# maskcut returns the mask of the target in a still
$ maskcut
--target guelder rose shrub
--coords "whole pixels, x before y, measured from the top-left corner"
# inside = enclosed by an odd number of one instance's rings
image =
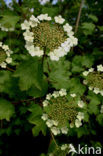
[[[100,154],[101,150],[101,145],[103,144],[102,137],[100,130],[103,126],[103,61],[102,46],[101,46],[103,27],[100,18],[101,13],[97,2],[92,2],[90,3],[86,0],[84,5],[80,23],[78,23],[75,27],[77,14],[80,7],[80,2],[59,1],[52,7],[53,2],[48,0],[24,1],[18,3],[13,1],[11,6],[7,7],[4,2],[0,3],[0,97],[0,121],[1,125],[0,134],[1,141],[0,142],[0,150],[1,154],[6,156],[5,152],[7,147],[3,142],[3,138],[4,134],[11,136],[14,132],[18,137],[21,133],[32,132],[33,136],[37,136],[41,133],[49,138],[50,141],[48,145],[48,150],[45,144],[46,151],[44,155],[41,150],[40,156],[61,156],[83,154]]]

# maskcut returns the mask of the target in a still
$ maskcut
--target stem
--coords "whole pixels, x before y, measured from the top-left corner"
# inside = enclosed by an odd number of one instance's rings
[[[13,72],[16,71],[8,67],[5,68],[8,70]]]
[[[76,24],[74,33],[77,33],[80,20],[81,13],[83,4],[84,4],[84,0],[81,0],[81,2],[78,14]]]
[[[58,145],[52,132],[51,131],[51,136],[57,148],[58,148]]]

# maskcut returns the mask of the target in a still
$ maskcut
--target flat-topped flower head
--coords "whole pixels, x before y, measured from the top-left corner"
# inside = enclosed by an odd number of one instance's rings
[[[101,65],[97,65],[97,70],[95,69],[94,71],[94,68],[91,68],[87,71],[83,72],[84,78],[85,76],[85,82],[87,82],[83,84],[88,85],[90,91],[91,89],[95,94],[99,94],[100,93],[103,97],[103,66]]]
[[[25,47],[28,51],[31,56],[39,56],[39,57],[45,54],[45,55],[50,57],[51,61],[52,60],[58,61],[60,57],[62,57],[67,54],[70,50],[70,48],[76,45],[77,45],[77,37],[76,39],[73,35],[72,27],[67,23],[65,25],[65,19],[60,15],[53,18],[55,19],[53,19],[47,14],[42,14],[36,17],[32,15],[28,21],[26,19],[21,25],[22,30],[26,30],[25,31],[23,34],[25,41],[26,39],[26,43]]]
[[[44,112],[43,116],[42,117],[43,120],[46,121],[46,124],[51,130],[54,135],[57,135],[61,133],[63,134],[67,134],[69,129],[69,128],[73,128],[75,125],[75,121],[78,120],[79,120],[81,123],[84,118],[84,114],[80,111],[83,109],[84,105],[84,103],[79,100],[75,93],[74,93],[72,97],[70,94],[69,98],[70,96],[69,100],[67,96],[67,91],[64,89],[59,90],[61,91],[55,91],[51,94],[49,94],[46,96],[46,100],[43,101],[43,108]],[[45,118],[45,115],[44,114],[47,114],[47,115]],[[79,105],[77,104],[80,103]],[[46,118],[47,117],[48,115],[48,118]]]
[[[2,41],[1,43],[0,41],[0,67],[5,68],[6,68],[6,65],[11,63],[12,62],[12,58],[9,56],[13,53],[12,52],[7,45],[3,45]]]

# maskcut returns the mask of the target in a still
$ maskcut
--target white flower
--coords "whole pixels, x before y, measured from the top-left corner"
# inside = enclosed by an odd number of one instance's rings
[[[47,55],[49,55],[51,60],[53,60],[58,61],[59,59],[58,55],[57,57],[53,52],[51,52]]]
[[[48,105],[48,101],[46,100],[44,101],[43,102],[43,106],[46,107]]]
[[[46,95],[46,99],[49,100],[50,100],[52,96],[53,95],[49,93],[49,94]]]
[[[65,150],[69,147],[67,146],[69,145],[65,144],[61,146],[61,150]]]
[[[6,61],[7,63],[11,63],[12,62],[12,58],[8,57],[7,56]]]
[[[87,80],[83,80],[83,84],[87,85],[88,81],[87,83]]]
[[[61,131],[63,134],[67,134],[68,132],[68,128],[67,127],[63,127],[62,129],[61,127]]]
[[[60,134],[60,130],[58,128],[54,127],[52,127],[51,130],[54,135],[56,135]]]
[[[70,128],[73,128],[74,127],[74,123],[70,123]]]
[[[2,47],[2,42],[0,42],[0,47]]]
[[[75,125],[78,129],[82,124],[81,121],[77,119],[75,121]]]
[[[64,96],[67,95],[66,89],[61,89],[59,92],[60,96]]]
[[[63,24],[65,20],[64,17],[63,19],[61,15],[57,16],[54,17],[56,23]]]
[[[94,70],[94,68],[90,68],[89,71],[89,72],[93,72]]]
[[[41,118],[45,121],[48,119],[48,115],[47,114],[43,114]]]
[[[33,36],[33,32],[30,32],[29,30],[25,30],[27,31],[23,33],[25,40],[29,42],[33,42],[34,37]]]
[[[83,74],[85,76],[86,76],[90,73],[88,71],[84,71]]]
[[[49,119],[46,121],[46,123],[49,128],[53,126],[53,121]]]
[[[76,94],[74,93],[69,95],[72,97],[76,97]]]
[[[36,27],[38,24],[39,22],[40,24],[39,20],[32,15],[30,18],[30,21],[29,22],[31,27]]]
[[[89,86],[89,90],[93,90],[93,87],[91,86]]]
[[[73,36],[70,36],[71,41],[73,45],[77,45],[78,43],[78,39]]]
[[[8,45],[3,45],[2,47],[5,51],[9,50],[9,49]]]
[[[0,65],[2,68],[6,68],[6,63],[4,62],[3,61]]]
[[[72,27],[67,23],[63,26],[64,30],[65,31],[69,33],[72,29]]]
[[[49,14],[42,14],[36,17],[41,21],[45,20],[50,21],[51,19],[52,18],[47,15]]]
[[[58,121],[52,120],[53,121],[53,125],[56,126],[58,125]]]
[[[101,90],[100,93],[103,97],[103,90]]]
[[[100,113],[103,113],[103,104],[101,107]]]
[[[84,119],[84,113],[82,112],[78,112],[77,119],[81,120],[80,121]]]
[[[30,25],[28,21],[26,20],[25,19],[24,23],[21,24],[22,31],[23,30],[29,30],[30,29]]]
[[[97,66],[97,71],[99,71],[103,72],[103,68],[102,64],[101,64]]]
[[[59,92],[58,91],[54,91],[52,95],[55,99],[56,98],[59,97]]]
[[[100,93],[100,92],[99,88],[94,88],[93,92],[96,94]]]
[[[78,101],[78,106],[81,108],[85,107],[84,106],[84,102],[81,100],[82,101]]]

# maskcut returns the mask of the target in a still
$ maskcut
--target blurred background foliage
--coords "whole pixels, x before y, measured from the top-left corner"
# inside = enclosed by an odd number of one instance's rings
[[[89,119],[89,124],[84,124],[82,127],[75,131],[71,130],[67,136],[61,136],[56,138],[59,144],[67,142],[68,143],[72,143],[76,146],[78,143],[91,145],[96,146],[101,146],[103,143],[103,136],[102,132],[103,122],[103,115],[99,114],[100,106],[103,102],[103,98],[99,95],[96,95],[87,89],[82,83],[83,79],[81,73],[91,67],[95,67],[103,62],[103,22],[102,18],[103,14],[103,0],[91,0],[85,0],[82,9],[78,30],[75,35],[78,39],[78,44],[65,58],[61,58],[58,62],[53,62],[49,60],[45,60],[44,65],[44,71],[42,71],[41,60],[39,59],[31,58],[24,47],[25,45],[20,25],[24,20],[29,18],[32,14],[36,16],[42,13],[47,13],[53,17],[60,14],[64,17],[69,24],[73,26],[73,30],[75,30],[76,21],[80,6],[82,0],[64,0],[63,2],[59,0],[53,5],[52,0],[48,3],[44,5],[41,5],[38,0],[12,0],[9,4],[9,1],[0,0],[0,25],[8,27],[14,27],[16,31],[10,32],[5,32],[0,30],[0,41],[8,45],[13,51],[13,66],[9,65],[8,69],[4,70],[0,69],[0,124],[1,122],[0,131],[0,156],[22,156],[26,155],[33,156],[45,156],[47,152],[53,150],[54,146],[49,146],[51,142],[51,137],[48,130],[43,122],[40,118],[42,111],[40,106],[46,93],[56,89],[66,88],[70,93],[75,93],[81,96],[86,96],[86,100],[89,101],[88,109],[90,114]],[[35,73],[31,76],[32,71],[39,69],[41,70],[35,77]],[[46,80],[46,75],[48,78],[48,83]],[[49,69],[48,71],[48,61],[49,63]],[[41,73],[44,72],[45,76]],[[8,109],[10,111],[6,113]],[[26,81],[29,79],[31,81]],[[44,155],[41,153],[45,153]]]

